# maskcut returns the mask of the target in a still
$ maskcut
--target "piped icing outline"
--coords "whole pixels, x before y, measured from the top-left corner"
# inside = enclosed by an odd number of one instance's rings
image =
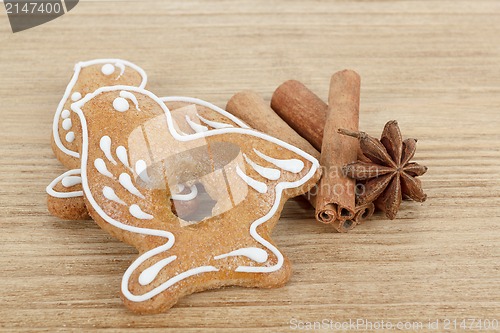
[[[194,104],[206,107],[218,113],[232,121],[242,128],[249,129],[251,128],[241,120],[225,110],[211,103],[198,98],[183,96],[165,96],[158,99],[162,102],[182,102]],[[164,106],[170,111],[166,105]],[[188,134],[184,133],[184,135],[192,135]],[[207,125],[211,125],[207,123]]]
[[[120,59],[111,59],[97,59],[76,63],[74,67],[74,73],[72,78],[66,88],[63,96],[59,103],[54,116],[52,132],[55,143],[59,150],[65,154],[76,158],[80,157],[78,152],[72,151],[65,147],[61,140],[59,132],[59,119],[63,110],[64,106],[68,99],[72,97],[71,92],[77,81],[80,73],[82,69],[94,65],[112,63],[116,66],[117,63],[121,63],[137,71],[141,76],[142,80],[139,86],[140,88],[144,88],[147,82],[147,73],[140,67],[131,62]]]
[[[169,250],[175,244],[175,236],[168,231],[130,226],[114,219],[105,213],[95,200],[89,186],[87,175],[88,145],[88,134],[86,118],[81,109],[86,102],[104,92],[123,90],[131,91],[146,95],[158,103],[165,113],[169,131],[173,138],[179,141],[189,141],[214,135],[234,133],[253,136],[272,142],[297,154],[311,163],[311,169],[300,179],[293,182],[279,182],[275,187],[275,200],[268,213],[252,222],[249,231],[254,240],[275,255],[277,259],[277,263],[271,266],[238,266],[235,271],[239,272],[260,273],[269,273],[279,270],[284,262],[284,257],[277,248],[257,233],[257,227],[272,218],[279,208],[282,198],[282,194],[285,189],[299,187],[313,177],[319,167],[319,162],[313,157],[300,149],[280,140],[263,133],[251,129],[239,119],[210,103],[198,99],[186,97],[169,97],[161,99],[152,93],[142,88],[130,86],[118,86],[102,87],[71,105],[71,109],[78,115],[82,128],[81,167],[82,187],[87,199],[94,209],[101,217],[105,221],[120,229],[136,233],[161,237],[168,239],[165,244],[148,251],[139,256],[129,267],[123,275],[121,287],[123,295],[132,302],[141,302],[146,301],[162,292],[174,284],[188,277],[206,272],[219,271],[215,266],[202,266],[190,269],[170,278],[159,286],[142,295],[133,295],[128,288],[129,279],[132,274],[140,265],[153,256]],[[234,127],[215,129],[183,136],[175,130],[172,117],[168,108],[162,101],[181,101],[206,106],[230,119],[243,128]]]
[[[46,192],[51,196],[57,198],[68,198],[79,197],[83,196],[83,191],[60,192],[55,191],[54,188],[62,179],[68,176],[74,176],[76,175],[80,176],[81,174],[81,170],[79,169],[72,169],[65,172],[54,179],[46,188]]]

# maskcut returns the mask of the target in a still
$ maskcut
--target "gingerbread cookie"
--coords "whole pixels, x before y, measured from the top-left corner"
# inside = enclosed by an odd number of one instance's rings
[[[71,108],[80,125],[75,129],[77,152],[80,157],[80,168],[55,181],[53,188],[64,181],[69,185],[80,181],[85,202],[90,215],[102,228],[117,238],[137,248],[139,256],[126,271],[122,280],[121,291],[124,302],[133,311],[147,313],[164,311],[176,303],[180,297],[196,292],[231,285],[250,287],[277,287],[283,285],[291,274],[290,263],[274,244],[270,236],[286,200],[306,192],[318,181],[320,174],[318,161],[298,148],[250,128],[237,118],[210,103],[191,98],[175,97],[159,98],[145,89],[128,86],[111,86],[101,88],[72,104]]]
[[[118,85],[138,86],[144,88],[147,81],[147,76],[144,70],[138,66],[130,62],[119,59],[97,59],[89,61],[77,63],[74,68],[74,73],[56,110],[53,122],[52,145],[56,157],[69,169],[78,168],[80,164],[77,146],[74,125],[75,119],[71,116],[70,107],[72,103],[81,99],[88,94],[93,92],[100,87]]]
[[[55,112],[51,141],[53,150],[59,161],[69,169],[78,169],[80,165],[79,154],[77,150],[77,144],[78,137],[75,133],[80,131],[79,126],[79,121],[70,110],[71,104],[100,87],[116,85],[126,85],[144,88],[147,81],[147,76],[143,69],[129,61],[118,59],[97,59],[89,61],[80,62],[75,65],[73,75]],[[52,214],[65,219],[75,220],[89,218],[83,199],[81,185],[78,181],[78,172],[72,170],[58,177],[47,187],[48,197],[48,209]]]

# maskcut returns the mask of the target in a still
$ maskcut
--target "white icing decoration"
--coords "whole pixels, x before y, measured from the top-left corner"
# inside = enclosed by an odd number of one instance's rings
[[[103,189],[103,194],[106,199],[116,202],[123,205],[126,205],[126,203],[117,196],[115,192],[111,187],[105,186]]]
[[[112,74],[115,70],[115,66],[114,66],[111,64],[106,64],[102,66],[101,70],[104,75],[108,76]]]
[[[281,173],[278,169],[269,168],[261,166],[254,162],[249,158],[248,158],[246,154],[242,154],[248,164],[260,175],[265,178],[271,180],[276,180],[280,178]]]
[[[145,161],[143,160],[137,160],[135,166],[135,170],[137,174],[143,181],[147,183],[151,181],[147,172],[147,165]]]
[[[194,122],[190,119],[189,115],[186,115],[185,117],[186,121],[191,128],[197,133],[205,132],[209,129],[205,126],[198,124]]]
[[[232,251],[232,252],[220,255],[214,257],[215,260],[219,260],[225,258],[235,256],[244,256],[254,261],[259,263],[263,263],[267,261],[268,257],[268,253],[264,250],[259,248],[254,247],[250,247],[248,248],[243,248],[236,250]]]
[[[182,194],[173,194],[171,195],[171,199],[179,201],[188,201],[192,200],[197,197],[198,191],[196,185],[192,185],[190,188],[190,193]],[[184,190],[184,184],[183,186],[182,184],[177,186],[182,187],[183,188],[178,191],[181,192]]]
[[[203,122],[209,126],[216,129],[224,128],[233,127],[232,125],[225,123],[224,123],[213,121],[206,119],[200,115],[198,114],[195,115]]]
[[[251,187],[260,193],[266,193],[267,191],[267,185],[252,178],[247,175],[241,170],[239,166],[236,166],[236,172],[241,179]]]
[[[157,276],[161,270],[162,269],[173,261],[178,257],[174,255],[171,256],[166,258],[159,261],[150,267],[144,270],[140,275],[138,280],[140,284],[144,286],[150,284]]]
[[[129,99],[133,102],[135,106],[138,111],[141,111],[138,104],[138,101],[135,95],[127,91],[121,91],[120,93],[120,97],[124,98]]]
[[[116,111],[123,112],[127,111],[129,108],[129,104],[127,100],[125,98],[121,97],[116,97],[113,102],[113,106]]]
[[[53,197],[58,198],[68,198],[79,197],[83,196],[83,191],[61,192],[56,191],[55,192],[54,187],[66,177],[74,175],[76,175],[80,176],[82,170],[78,169],[74,169],[67,171],[64,173],[55,178],[46,188],[46,190],[47,194]]]
[[[79,100],[83,97],[82,96],[80,92],[74,92],[71,96],[71,100],[74,102]]]
[[[116,150],[116,154],[118,158],[121,162],[123,164],[127,167],[130,168],[130,166],[128,160],[128,156],[126,148],[123,146],[119,146]]]
[[[129,211],[135,218],[148,220],[153,219],[153,216],[149,214],[144,212],[137,204],[133,204],[129,207]]]
[[[288,159],[286,160],[276,159],[266,155],[254,148],[254,152],[260,157],[270,163],[286,171],[288,171],[294,173],[299,173],[304,167],[304,162],[300,160],[296,159]]]
[[[169,280],[160,286],[143,295],[135,295],[130,292],[128,288],[130,278],[133,272],[143,263],[150,258],[158,254],[169,250],[175,242],[175,236],[170,232],[163,230],[135,227],[121,222],[114,219],[104,212],[104,211],[97,203],[93,196],[88,183],[86,166],[88,158],[88,138],[87,125],[84,114],[79,107],[75,105],[75,109],[80,110],[76,112],[82,122],[82,155],[81,159],[82,171],[82,185],[86,196],[90,204],[104,221],[116,227],[129,232],[166,238],[167,242],[164,244],[144,253],[131,264],[124,274],[122,279],[121,288],[122,292],[126,298],[134,302],[141,302],[149,299],[157,295],[185,277],[204,272],[213,271],[217,271],[217,268],[210,266],[205,266],[201,269],[199,268],[195,271],[191,272],[187,271]]]
[[[70,117],[70,111],[68,110],[63,110],[61,114],[61,117],[64,119],[66,119]]]
[[[112,146],[111,138],[108,136],[103,136],[100,140],[100,148],[105,155],[108,160],[115,165],[117,165],[117,163],[113,157],[111,151],[111,144]]]
[[[179,96],[170,96],[166,97],[159,98],[160,101],[165,102],[183,102],[203,106],[210,109],[223,116],[227,118],[236,124],[240,127],[246,129],[250,129],[250,127],[241,120],[225,110],[209,102],[199,99],[191,97]],[[165,109],[169,112],[168,108],[165,105]]]
[[[137,196],[143,199],[145,199],[144,195],[135,187],[129,174],[127,173],[121,173],[119,177],[119,183],[128,191],[132,194]]]
[[[80,176],[67,176],[63,178],[61,182],[64,187],[70,187],[74,186],[78,184],[81,184],[82,180]]]
[[[125,65],[123,63],[119,62],[115,63],[115,66],[119,68],[120,69],[120,73],[118,77],[115,79],[118,80],[124,73],[125,69]]]
[[[98,172],[101,174],[110,178],[114,178],[112,173],[108,170],[106,164],[103,159],[99,158],[98,158],[94,161],[94,165]]]
[[[191,276],[197,275],[203,273],[219,271],[216,267],[212,266],[202,266],[187,270],[171,278],[154,289],[142,295],[138,296],[131,294],[128,288],[125,284],[128,280],[132,272],[139,266],[134,264],[137,262],[133,262],[135,263],[129,267],[129,269],[134,268],[130,272],[127,270],[122,280],[122,293],[126,287],[126,291],[125,296],[130,300],[134,302],[140,302],[145,301],[155,296],[179,282]]]
[[[187,136],[181,136],[175,131],[172,116],[164,103],[152,93],[142,88],[123,86],[100,87],[87,98],[71,105],[72,110],[78,114],[82,128],[82,155],[81,159],[82,171],[82,184],[85,195],[89,203],[104,221],[116,227],[130,232],[168,238],[166,244],[157,247],[144,253],[132,263],[123,275],[121,286],[121,291],[126,298],[133,302],[141,302],[146,301],[159,294],[178,282],[191,276],[208,272],[219,271],[215,266],[202,266],[187,270],[169,279],[146,293],[138,295],[132,294],[129,289],[129,281],[134,271],[138,269],[145,261],[158,254],[170,250],[175,242],[175,237],[172,233],[162,230],[135,227],[118,221],[109,216],[96,202],[88,184],[87,171],[88,150],[89,146],[87,123],[83,112],[81,108],[87,101],[104,92],[122,90],[128,90],[143,94],[157,102],[164,111],[171,136],[179,141],[187,141],[221,134],[230,133],[253,136],[274,143],[299,155],[310,162],[311,166],[308,172],[298,180],[293,182],[279,182],[275,187],[275,200],[268,213],[252,222],[249,231],[252,237],[275,256],[277,261],[274,265],[264,266],[240,266],[236,268],[236,272],[261,273],[269,273],[277,271],[283,266],[284,258],[280,251],[272,244],[257,233],[258,227],[273,217],[279,208],[282,194],[285,189],[300,187],[314,175],[319,167],[318,161],[313,157],[300,149],[280,140],[263,133],[252,130],[237,118],[212,104],[196,99],[185,97],[167,97],[162,101],[183,101],[205,106],[235,121],[242,128],[231,128],[217,129],[201,133],[197,133]]]
[[[56,145],[59,149],[61,151],[65,154],[74,157],[78,158],[80,157],[79,153],[76,152],[68,149],[63,145],[60,137],[59,128],[59,124],[58,120],[61,115],[61,111],[62,110],[58,109],[55,114],[53,123],[53,127],[52,132],[54,141]]]
[[[67,133],[65,137],[65,140],[70,143],[74,141],[75,139],[75,133],[72,131],[71,131]]]
[[[66,88],[63,96],[59,103],[54,116],[52,130],[53,139],[58,149],[65,154],[76,158],[80,158],[80,154],[77,152],[66,148],[62,142],[59,131],[59,119],[66,103],[70,97],[71,92],[77,82],[82,69],[94,65],[99,64],[114,63],[118,62],[124,64],[138,72],[142,79],[141,83],[138,87],[144,88],[147,82],[147,76],[144,70],[138,66],[125,60],[117,59],[97,59],[89,61],[77,63],[74,67],[74,74]],[[85,97],[91,96],[90,92]]]
[[[68,119],[64,119],[62,123],[62,126],[64,130],[70,130],[72,126],[72,122],[70,118],[66,118]]]

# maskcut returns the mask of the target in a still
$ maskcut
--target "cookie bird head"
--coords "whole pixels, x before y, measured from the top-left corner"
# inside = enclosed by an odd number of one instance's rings
[[[285,201],[289,198],[307,192],[321,176],[318,161],[298,148],[265,134],[251,129],[239,119],[210,103],[189,97],[167,97],[162,99],[142,88],[127,86],[101,87],[70,106],[81,125],[78,133],[77,150],[80,155],[81,187],[90,216],[105,230],[117,238],[134,246],[140,254],[124,274],[121,287],[122,297],[127,306],[137,312],[163,311],[175,304],[180,297],[195,292],[230,285],[254,287],[278,287],[287,281],[291,273],[290,264],[271,239],[270,234],[278,219]]]
[[[79,155],[76,149],[74,126],[78,126],[77,120],[72,117],[70,111],[70,107],[71,103],[80,100],[88,94],[93,92],[100,87],[118,85],[128,85],[144,88],[147,81],[147,76],[144,70],[138,66],[128,61],[119,59],[96,59],[91,61],[79,62],[74,67],[74,73],[56,110],[53,122],[52,141],[52,146],[57,158],[68,168],[75,168],[79,163]]]

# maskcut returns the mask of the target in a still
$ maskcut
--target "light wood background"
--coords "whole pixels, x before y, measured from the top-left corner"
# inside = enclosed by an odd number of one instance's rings
[[[171,331],[206,329],[220,332],[251,331],[288,331],[293,320],[303,321],[365,319],[375,321],[405,322],[452,319],[500,319],[500,1],[187,1],[82,1],[72,12],[52,22],[24,32],[12,34],[2,5],[0,18],[0,326],[7,331],[26,329],[47,330],[93,328]],[[416,160],[428,166],[430,171],[422,178],[429,200],[422,204],[404,202],[397,220],[388,221],[381,214],[347,234],[337,234],[312,218],[314,212],[301,201],[289,201],[273,236],[293,263],[294,275],[286,287],[273,290],[230,288],[187,296],[164,315],[136,316],[125,309],[118,296],[122,274],[135,256],[134,249],[111,238],[91,221],[66,222],[47,214],[44,187],[64,170],[52,154],[49,139],[53,114],[77,61],[116,56],[141,65],[149,74],[148,88],[158,95],[188,95],[206,99],[223,107],[234,92],[252,88],[269,100],[274,89],[287,78],[300,79],[325,100],[331,73],[346,68],[355,69],[362,77],[361,108],[361,129],[378,136],[387,120],[398,119],[404,135],[419,138]]]

